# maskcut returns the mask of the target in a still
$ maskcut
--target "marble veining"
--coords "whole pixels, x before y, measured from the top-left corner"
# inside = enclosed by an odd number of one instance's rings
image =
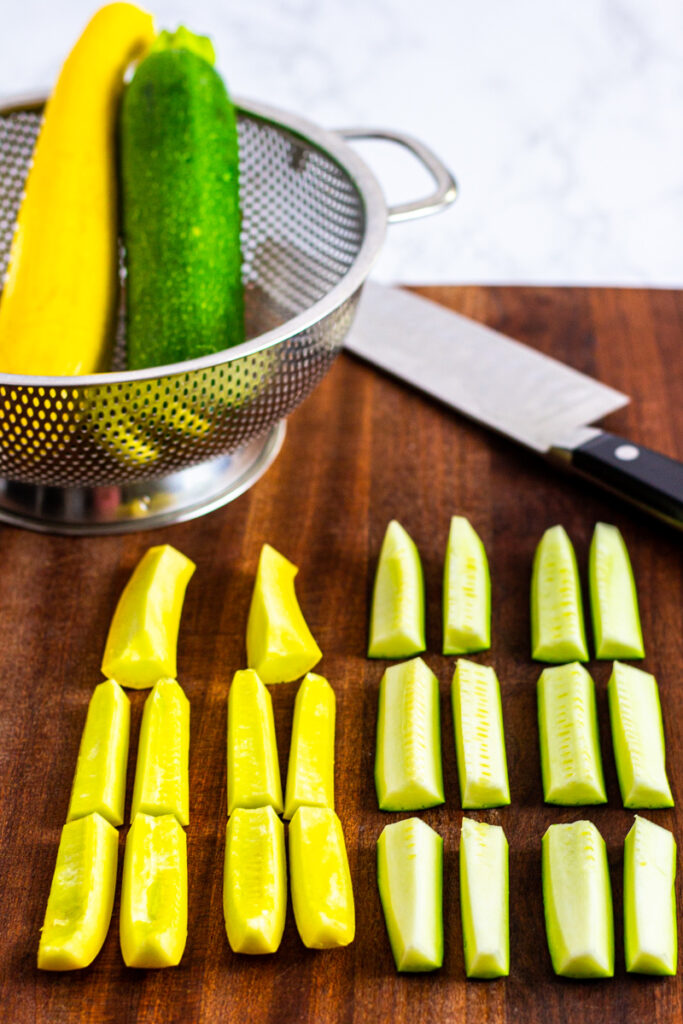
[[[413,133],[433,147],[456,173],[462,194],[455,206],[442,216],[392,227],[374,274],[383,281],[438,282],[683,285],[683,130],[683,5],[677,0],[486,0],[263,0],[226,3],[222,0],[157,0],[153,5],[160,26],[172,27],[182,21],[214,38],[220,68],[234,92],[293,110],[328,127],[353,124],[394,128]],[[7,5],[0,42],[0,94],[42,89],[52,81],[62,58],[96,5],[90,0],[25,0]],[[392,145],[362,145],[390,200],[415,197],[430,186],[425,174]]]

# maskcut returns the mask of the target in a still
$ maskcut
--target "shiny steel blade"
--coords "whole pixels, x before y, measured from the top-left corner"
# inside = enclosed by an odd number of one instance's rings
[[[547,452],[553,444],[628,403],[628,396],[487,327],[409,292],[369,282],[365,284],[355,322],[345,342],[346,349],[459,410],[463,414],[540,452]]]

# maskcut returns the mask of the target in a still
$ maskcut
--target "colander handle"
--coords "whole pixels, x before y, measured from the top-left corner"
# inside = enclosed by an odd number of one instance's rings
[[[389,224],[422,217],[439,212],[448,206],[455,200],[457,193],[457,185],[453,176],[437,155],[428,147],[413,136],[399,132],[375,128],[346,128],[335,130],[336,134],[347,140],[381,140],[399,144],[411,152],[422,164],[434,180],[436,187],[432,193],[421,199],[389,206],[387,217]]]

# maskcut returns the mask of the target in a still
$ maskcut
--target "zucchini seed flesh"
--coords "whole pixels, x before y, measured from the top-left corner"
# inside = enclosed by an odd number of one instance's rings
[[[491,608],[489,568],[485,548],[479,536],[466,518],[454,515],[451,519],[443,576],[443,653],[449,655],[472,653],[490,648],[490,632]]]
[[[459,853],[461,909],[466,977],[491,978],[509,975],[509,884],[508,845],[503,828],[463,817]]]
[[[658,686],[654,676],[637,668],[616,661],[607,687],[615,760],[623,803],[626,808],[660,808],[673,806],[673,798],[666,772],[664,736]]]
[[[391,666],[385,672],[381,680],[380,689],[375,768],[375,781],[379,807],[386,811],[415,810],[435,806],[444,802],[444,796],[441,755],[439,689],[437,679],[422,659],[418,657],[406,662]]]
[[[508,805],[510,797],[499,682],[493,669],[461,658],[457,662],[451,689],[451,694],[459,781],[462,807],[466,810]]]
[[[576,978],[612,977],[614,972],[614,943],[612,898],[605,843],[596,827],[590,821],[580,820],[572,823],[550,825],[542,839],[542,863],[543,893],[547,940],[554,970],[557,975]]]
[[[412,539],[405,530],[396,520],[392,520],[387,527],[380,552],[375,578],[371,609],[368,657],[398,659],[418,654],[425,650],[425,606],[423,573],[419,553]]]
[[[628,658],[640,659],[645,656],[635,582],[628,552],[622,535],[617,527],[599,522],[595,527],[589,554],[589,575],[590,597],[596,655],[597,659]]]
[[[630,972],[660,975],[675,975],[677,967],[677,921],[675,891],[676,859],[676,843],[671,832],[637,815],[634,824],[626,837],[624,849],[624,932],[626,969]]]
[[[599,742],[594,682],[587,671],[577,663],[546,668],[538,680],[538,714],[542,777],[545,803],[565,805],[598,804],[607,802]]]
[[[409,818],[387,825],[379,837],[377,847],[377,868],[378,886],[386,925],[396,969],[401,972],[426,972],[441,968],[443,961],[443,838],[419,818]]]
[[[589,660],[585,631],[580,584],[574,548],[564,528],[558,525],[547,529],[536,549],[532,571],[531,600],[532,659],[556,663]]]

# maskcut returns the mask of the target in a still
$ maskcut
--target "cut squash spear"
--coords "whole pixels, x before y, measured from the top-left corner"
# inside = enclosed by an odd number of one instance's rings
[[[268,544],[264,544],[260,555],[248,619],[246,641],[248,666],[257,673],[262,682],[269,684],[293,681],[311,670],[323,656],[307,625],[296,597],[294,581],[299,569]]]
[[[423,572],[418,549],[406,530],[395,519],[388,525],[381,548],[375,576],[370,621],[368,656],[372,658],[385,658],[398,659],[418,654],[425,650],[425,606]]]

